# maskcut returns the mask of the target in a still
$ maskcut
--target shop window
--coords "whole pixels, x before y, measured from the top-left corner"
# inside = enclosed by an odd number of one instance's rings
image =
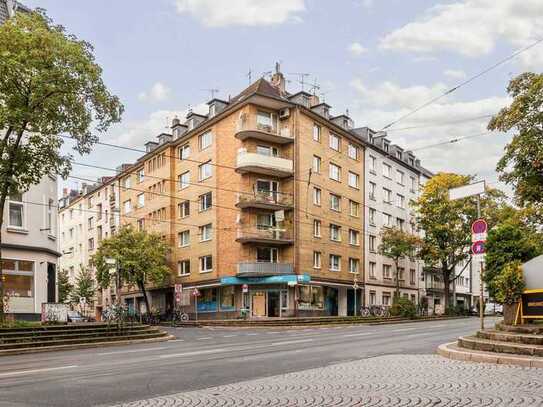
[[[7,294],[11,297],[33,297],[34,279],[34,263],[30,261],[14,260],[8,260],[4,259],[2,261],[5,289]]]
[[[306,286],[302,285],[300,288],[300,292],[299,307],[302,309],[317,309],[321,310],[324,309],[324,294],[323,287],[319,286]]]
[[[197,305],[198,312],[208,312],[217,311],[217,288],[210,288],[206,289],[200,289],[200,295],[198,298],[198,307]]]
[[[220,306],[221,310],[234,310],[235,308],[235,291],[234,286],[227,286],[225,287],[221,287],[220,292]]]

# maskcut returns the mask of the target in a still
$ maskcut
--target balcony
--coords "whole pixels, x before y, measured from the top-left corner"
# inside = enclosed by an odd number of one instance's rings
[[[237,159],[236,172],[243,174],[248,173],[254,173],[282,178],[293,176],[293,160],[273,156],[242,151],[238,153]]]
[[[293,269],[293,265],[290,263],[282,263],[260,262],[252,262],[250,263],[238,263],[237,277],[255,277],[266,276],[285,275],[289,275],[294,273]]]
[[[236,206],[241,209],[250,208],[254,208],[272,210],[285,210],[293,208],[293,199],[292,195],[269,191],[259,191],[252,195],[246,194],[242,194],[239,196],[239,200]]]
[[[278,246],[283,246],[292,245],[294,242],[291,230],[289,230],[274,228],[248,228],[238,229],[236,241],[243,244],[264,244]]]
[[[288,127],[279,128],[276,122],[272,124],[266,124],[258,123],[255,116],[244,120],[238,120],[235,137],[241,140],[253,139],[280,144],[287,144],[293,142],[294,139]]]
[[[442,282],[427,282],[426,286],[426,290],[432,292],[443,292],[444,290],[444,283]]]

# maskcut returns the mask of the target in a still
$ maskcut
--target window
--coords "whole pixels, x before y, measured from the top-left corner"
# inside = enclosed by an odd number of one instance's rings
[[[262,214],[257,214],[256,225],[257,223],[257,229],[264,230],[265,230],[269,229],[277,225],[276,224],[275,217],[273,213],[260,213]]]
[[[378,212],[375,209],[371,208],[369,210],[368,216],[370,225],[375,226],[375,214]]]
[[[391,279],[391,265],[389,265],[383,264],[383,278],[387,279]]]
[[[332,163],[330,163],[329,166],[329,175],[330,179],[332,179],[336,181],[340,181],[341,175],[341,167],[338,166]]]
[[[371,252],[375,252],[376,250],[376,236],[372,235],[370,235],[368,236],[369,250]]]
[[[17,228],[23,228],[25,219],[24,216],[24,206],[22,196],[22,194],[13,194],[9,196],[9,205],[8,203],[9,211],[9,222],[7,226]]]
[[[404,185],[404,173],[402,171],[398,170],[396,172],[396,180],[398,184],[403,185]]]
[[[352,245],[356,245],[357,247],[360,243],[360,232],[357,231],[352,229],[349,229],[349,243]]]
[[[209,107],[209,116],[210,118],[215,116],[216,114],[216,106],[215,104],[211,104]]]
[[[143,219],[138,219],[137,222],[137,230],[139,231],[143,231],[145,227],[145,220]]]
[[[102,218],[102,204],[98,204],[96,208],[97,216],[97,220],[101,220]]]
[[[139,183],[143,182],[145,177],[145,173],[143,168],[141,168],[138,172],[138,181]]]
[[[199,196],[199,207],[201,212],[210,209],[212,206],[212,194],[213,193],[209,192],[207,193]]]
[[[359,151],[358,147],[350,143],[349,142],[348,149],[348,156],[353,159],[358,160],[359,152]]]
[[[417,189],[416,181],[415,177],[410,177],[411,187],[410,186],[410,191],[413,193],[415,193]]]
[[[370,291],[369,300],[369,305],[376,305],[376,295],[375,291]]]
[[[188,217],[190,214],[190,201],[186,200],[188,201],[184,201],[178,204],[179,212],[179,217],[182,218]]]
[[[321,237],[321,221],[319,220],[314,220],[313,225],[313,236],[316,237]]]
[[[414,304],[416,304],[416,296],[415,294],[411,294],[411,302]]]
[[[179,187],[180,189],[184,189],[188,187],[190,184],[190,171],[187,171],[179,175]]]
[[[10,297],[33,297],[34,281],[34,262],[28,261],[3,259],[2,262],[4,285],[6,294]]]
[[[403,281],[404,281],[404,274],[405,270],[402,266],[401,268],[398,268],[398,280]]]
[[[179,159],[181,160],[185,160],[189,158],[190,156],[191,151],[190,146],[189,144],[185,144],[185,145],[179,148]]]
[[[319,174],[321,171],[321,158],[318,156],[314,155],[313,158],[313,172]]]
[[[374,262],[369,262],[369,278],[372,279],[376,279],[375,270],[376,272],[376,263]]]
[[[397,194],[396,199],[396,204],[398,208],[405,208],[405,197],[403,195]]]
[[[357,217],[359,217],[359,203],[351,200],[349,200],[349,204],[350,216]]]
[[[274,130],[276,126],[276,116],[273,114],[269,112],[262,111],[258,111],[257,114],[257,128],[261,130],[264,130],[270,132]]]
[[[389,306],[390,304],[390,294],[388,293],[383,293],[382,296],[382,305],[385,306]]]
[[[373,174],[377,173],[376,172],[376,157],[370,155],[369,158],[369,162],[368,164],[369,168],[369,172]]]
[[[145,203],[145,195],[146,194],[142,193],[137,196],[138,207],[140,208],[144,207]]]
[[[235,287],[233,286],[223,286],[225,287],[220,287],[220,306],[221,310],[234,310],[235,308]]]
[[[69,238],[72,239],[73,239],[74,235],[74,228],[70,228],[69,231]]]
[[[132,177],[128,176],[124,178],[123,182],[123,186],[128,189],[131,188],[131,178]]]
[[[388,214],[384,213],[383,214],[383,226],[388,227],[392,227],[392,216]]]
[[[372,182],[369,182],[369,199],[374,200],[376,200],[376,184]]]
[[[403,219],[399,218],[396,219],[396,224],[397,228],[403,231],[404,229],[405,221]]]
[[[90,250],[94,250],[94,238],[89,238],[88,241],[88,249]]]
[[[266,146],[258,145],[256,148],[256,153],[260,155],[263,155],[273,157],[278,157],[279,153],[278,149],[275,147]]]
[[[320,188],[314,187],[313,190],[313,204],[316,205],[320,206],[321,204],[321,198],[322,192]]]
[[[392,203],[392,194],[391,190],[387,189],[388,188],[383,188],[383,202],[390,204]]]
[[[200,292],[201,295],[198,298],[198,304],[197,308],[198,312],[210,312],[217,311],[218,304],[217,301],[218,290],[215,288],[209,288],[205,289],[201,289]]]
[[[330,194],[330,209],[335,211],[340,212],[341,210],[341,197],[337,195],[333,194]]]
[[[300,290],[299,307],[302,309],[324,309],[324,291],[322,286],[318,286],[300,285]]]
[[[349,258],[349,272],[353,274],[358,274],[359,272],[359,266],[360,262],[359,259],[351,258]]]
[[[333,241],[341,242],[341,227],[337,225],[331,223],[329,228],[330,230],[330,239]]]
[[[46,208],[46,229],[48,230],[48,234],[52,236],[54,236],[55,233],[54,222],[55,217],[53,215],[54,202],[53,199],[48,199],[48,204]],[[100,217],[100,213],[99,211],[99,215]],[[100,208],[101,210],[101,205]]]
[[[278,261],[278,250],[277,248],[265,247],[257,247],[257,262],[272,263],[277,263]]]
[[[178,275],[181,276],[186,276],[190,275],[190,260],[183,260],[178,262]]]
[[[397,150],[396,153],[396,158],[400,159],[401,161],[402,157],[402,151]]]
[[[351,187],[358,189],[359,187],[359,175],[355,173],[349,171],[348,176],[348,185]]]
[[[341,269],[341,256],[337,255],[331,254],[329,258],[330,264],[329,262],[329,267],[330,271],[340,271]]]
[[[383,163],[383,176],[387,178],[391,178],[391,166],[385,163]]]
[[[200,232],[200,241],[202,242],[211,240],[212,236],[212,224],[207,224],[205,225],[204,225],[199,228]]]
[[[313,140],[319,142],[321,141],[321,127],[316,124],[314,124],[313,127]]]
[[[318,269],[320,269],[322,266],[322,256],[321,252],[315,251],[313,253],[313,268]]]
[[[201,164],[199,167],[199,181],[202,181],[211,177],[212,175],[212,167],[210,162],[206,162],[208,163]]]
[[[178,242],[179,247],[185,247],[190,245],[190,231],[188,230],[186,230],[179,233],[178,236],[179,241]]]
[[[131,204],[131,200],[126,200],[128,201],[124,201],[123,205],[124,207],[124,211],[126,214],[131,212],[132,208]]]
[[[199,258],[200,268],[200,273],[204,273],[211,272],[212,270],[212,257],[211,255],[207,255]]]
[[[415,284],[416,280],[416,273],[415,269],[410,269],[410,284],[413,285]]]
[[[203,150],[211,146],[212,142],[212,135],[211,131],[209,131],[205,133],[200,135],[199,138],[199,146],[200,150]]]
[[[329,147],[336,151],[340,151],[340,140],[339,136],[332,134],[330,134],[329,139]]]

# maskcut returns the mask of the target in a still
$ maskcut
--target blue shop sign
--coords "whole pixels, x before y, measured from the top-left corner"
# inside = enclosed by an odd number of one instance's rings
[[[306,274],[296,275],[295,273],[290,275],[267,276],[265,277],[224,277],[220,279],[221,285],[232,285],[255,284],[282,284],[291,282],[298,283],[309,283],[311,280],[310,275]]]

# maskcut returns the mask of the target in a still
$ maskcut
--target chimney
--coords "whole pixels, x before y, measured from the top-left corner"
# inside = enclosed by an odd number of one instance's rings
[[[272,76],[271,81],[271,85],[278,89],[282,96],[286,93],[286,83],[284,75],[280,71],[280,64],[276,61],[275,68],[275,72]]]
[[[318,96],[316,94],[312,94],[309,99],[310,103],[310,108],[314,106],[318,106],[320,104],[320,100]]]

